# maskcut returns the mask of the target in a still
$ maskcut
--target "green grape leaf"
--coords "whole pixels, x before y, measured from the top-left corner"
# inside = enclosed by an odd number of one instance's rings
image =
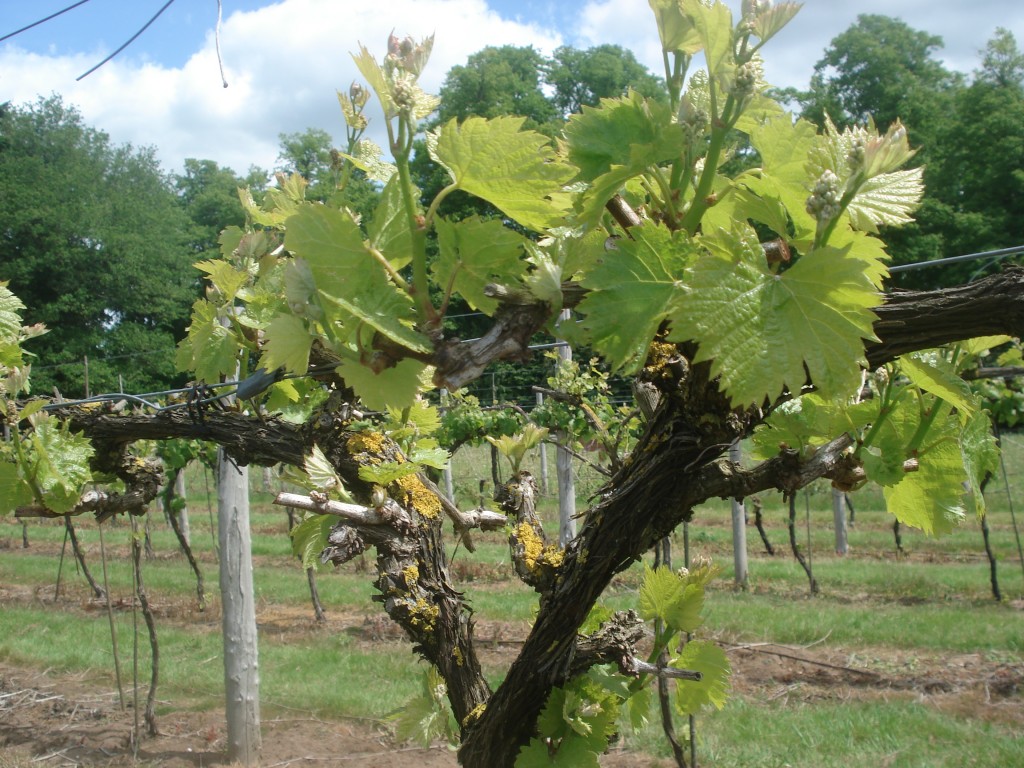
[[[808,121],[801,119],[794,122],[788,114],[773,118],[769,118],[749,131],[750,141],[761,157],[762,174],[744,174],[742,182],[762,197],[774,197],[784,204],[794,224],[796,239],[805,236],[813,236],[816,226],[815,219],[806,212],[809,180],[806,167],[807,158],[815,144],[818,129]]]
[[[571,116],[564,132],[569,160],[580,168],[581,180],[593,182],[584,197],[584,205],[579,217],[584,224],[592,224],[601,216],[606,202],[629,180],[641,174],[650,167],[678,157],[684,148],[684,135],[670,119],[667,105],[649,100],[632,91],[625,96],[615,99],[602,99],[598,108],[584,107],[582,113]]]
[[[722,90],[727,91],[731,85],[735,66],[733,25],[731,12],[727,5],[719,2],[709,5],[699,2],[692,2],[685,5],[686,11],[691,18],[703,44],[704,54],[709,76],[719,80]]]
[[[384,187],[372,218],[367,227],[367,232],[370,243],[387,258],[393,268],[399,270],[411,263],[413,251],[412,236],[402,197],[400,180],[396,175]]]
[[[29,486],[22,480],[16,464],[0,460],[0,516],[13,511],[19,506],[31,503],[32,499],[32,492]]]
[[[391,95],[391,90],[386,76],[375,58],[364,45],[360,44],[358,54],[352,54],[353,59],[361,73],[377,96],[383,110],[386,120],[392,120],[398,113],[398,109]]]
[[[966,382],[956,374],[952,364],[944,359],[936,352],[919,352],[902,356],[899,361],[900,370],[915,386],[940,398],[958,410],[964,423],[977,408],[974,396]]]
[[[335,469],[318,445],[314,445],[310,454],[305,457],[303,467],[313,488],[325,491],[340,491],[344,493],[343,484]]]
[[[627,720],[634,731],[639,731],[648,726],[653,696],[651,686],[645,686],[628,697],[623,703],[623,709]]]
[[[457,729],[445,695],[446,685],[434,666],[430,666],[424,674],[421,692],[399,709],[388,715],[388,719],[395,723],[395,736],[401,742],[411,741],[425,747],[430,747],[435,740],[442,739],[452,742]]]
[[[874,482],[884,487],[893,487],[906,477],[905,462],[910,456],[909,445],[919,426],[922,406],[915,390],[908,390],[887,406],[886,413],[879,412],[877,418],[882,421],[875,431],[870,445],[866,444],[860,454],[867,477]]]
[[[682,580],[669,567],[661,566],[653,569],[645,564],[643,577],[638,594],[638,608],[641,618],[648,621],[657,619],[665,620],[673,605],[678,602],[682,595],[684,586]]]
[[[702,706],[711,705],[720,710],[725,705],[729,691],[730,665],[724,652],[713,643],[701,641],[691,641],[683,649],[681,654],[669,664],[674,668],[698,671],[703,675],[702,681],[677,681],[675,703],[678,712],[683,715],[696,714]]]
[[[315,515],[308,518],[297,525],[289,532],[291,538],[293,554],[301,560],[303,568],[307,569],[311,568],[316,569],[320,566],[320,555],[328,545],[328,537],[338,518],[332,515]]]
[[[92,473],[88,462],[95,452],[90,441],[82,435],[71,433],[67,424],[62,428],[52,419],[47,418],[37,422],[29,440],[32,449],[33,461],[29,473],[43,494],[42,503],[55,513],[66,513],[73,509],[79,502],[84,485],[92,479]]]
[[[441,470],[445,469],[448,465],[450,458],[449,453],[442,448],[436,447],[430,448],[415,448],[410,452],[409,459],[417,464],[430,467]]]
[[[677,281],[693,251],[693,246],[681,233],[673,234],[665,227],[649,224],[631,229],[631,238],[620,239],[615,250],[604,253],[595,267],[586,274],[582,284],[590,290],[578,309],[584,316],[583,324],[595,349],[601,352],[613,367],[631,370],[643,363],[649,345],[664,318],[668,315],[679,292]]]
[[[751,456],[758,459],[767,459],[777,455],[782,446],[800,451],[806,448],[823,445],[844,432],[853,432],[875,420],[878,410],[878,402],[875,398],[852,406],[843,401],[826,400],[815,392],[788,401],[773,410],[767,420],[756,428],[752,440],[753,448]]]
[[[554,750],[550,745],[546,737],[535,737],[521,749],[516,759],[515,768],[549,768],[556,765],[575,766],[582,768],[600,768],[599,754],[591,750],[585,739],[566,735]]]
[[[383,153],[380,147],[374,142],[368,139],[361,139],[356,145],[354,154],[341,153],[343,157],[351,161],[355,166],[364,171],[369,179],[387,185],[398,170],[394,164],[382,159]]]
[[[963,462],[972,496],[975,512],[979,517],[985,513],[986,505],[982,485],[988,475],[997,473],[1000,468],[1000,447],[992,432],[992,425],[987,411],[980,409],[973,413],[959,435],[959,445]]]
[[[521,235],[507,228],[498,219],[484,220],[474,216],[455,223],[442,219],[437,220],[439,255],[432,265],[435,280],[441,286],[452,286],[472,307],[490,315],[497,309],[498,301],[483,292],[490,282],[512,287],[519,284],[526,265],[523,259],[524,249],[528,241]]]
[[[860,367],[865,364],[863,339],[874,339],[872,325],[876,316],[869,310],[880,303],[880,296],[865,274],[865,262],[849,255],[849,249],[823,248],[804,255],[788,271],[773,275],[752,228],[742,227],[733,233],[720,230],[702,239],[711,253],[692,264],[685,282],[685,290],[672,312],[672,340],[697,340],[699,349],[695,362],[711,360],[713,376],[721,376],[723,387],[734,404],[756,404],[775,397],[785,389],[798,391],[809,377],[824,397],[852,393],[860,383]]]
[[[246,271],[238,269],[227,261],[219,259],[196,262],[195,267],[206,274],[213,285],[221,295],[225,304],[233,301],[242,287],[250,280],[250,274]]]
[[[961,502],[964,492],[962,483],[967,479],[960,448],[955,441],[939,441],[939,443],[919,457],[919,471],[906,473],[900,482],[893,486],[883,488],[888,510],[902,523],[918,528],[931,535],[947,534],[964,520],[964,513]]]
[[[427,353],[431,351],[430,341],[411,327],[413,319],[411,298],[390,282],[383,268],[365,249],[359,228],[348,213],[317,205],[304,205],[289,219],[285,242],[286,248],[306,261],[321,295],[344,312],[334,318],[344,325],[351,318],[367,324],[388,338],[416,352]]]
[[[684,140],[677,126],[671,123],[668,106],[645,98],[633,90],[621,98],[602,98],[598,107],[584,107],[582,112],[571,116],[564,131],[569,160],[580,169],[580,179],[591,182],[618,166],[631,176],[640,173],[649,166],[676,158],[684,147]]]
[[[663,51],[678,51],[691,55],[698,52],[703,44],[690,15],[684,12],[684,5],[677,0],[649,0],[650,5],[655,14]]]
[[[352,387],[368,408],[378,411],[384,411],[388,406],[403,408],[413,404],[417,395],[422,389],[421,375],[426,368],[424,364],[412,359],[404,359],[394,366],[378,373],[355,361],[343,361],[338,368],[347,385]]]
[[[488,120],[480,117],[470,117],[460,126],[454,118],[440,128],[432,154],[433,158],[447,169],[457,188],[488,201],[525,227],[539,231],[557,226],[568,209],[568,199],[562,188],[576,173],[576,168],[557,159],[548,138],[536,132],[521,130],[524,117],[499,117]]]
[[[857,229],[876,234],[881,225],[898,226],[909,223],[913,220],[910,214],[919,204],[924,191],[923,180],[923,168],[919,167],[876,176],[863,182],[847,209],[852,225]]]
[[[996,347],[1012,341],[1012,337],[1005,335],[1000,335],[996,336],[991,336],[979,337],[960,342],[961,347],[964,352],[970,355],[981,355]]]
[[[383,462],[379,464],[368,464],[359,467],[358,473],[360,478],[366,482],[385,486],[403,477],[418,473],[422,468],[412,461],[402,462]]]
[[[643,580],[639,591],[638,604],[640,615],[646,620],[658,619],[663,621],[674,631],[690,632],[695,631],[703,622],[704,592],[703,585],[695,583],[687,584],[684,579],[665,566],[655,569],[645,568]]]
[[[798,12],[802,4],[795,2],[778,2],[761,11],[755,16],[753,29],[754,34],[758,37],[762,44],[770,39],[789,23]]]
[[[192,320],[185,338],[179,344],[175,360],[178,369],[184,371],[194,371],[195,378],[200,381],[215,382],[226,376],[235,376],[240,345],[228,328],[223,326],[215,305],[201,298],[194,303]]]
[[[302,319],[292,315],[278,315],[265,330],[265,343],[261,360],[261,365],[271,372],[282,366],[289,372],[303,374],[308,370],[309,355],[313,339]]]
[[[563,273],[563,266],[558,263],[547,253],[541,250],[531,243],[527,243],[527,262],[533,267],[523,281],[531,294],[537,299],[548,303],[552,309],[552,314],[557,315],[561,309],[563,297],[562,291]]]

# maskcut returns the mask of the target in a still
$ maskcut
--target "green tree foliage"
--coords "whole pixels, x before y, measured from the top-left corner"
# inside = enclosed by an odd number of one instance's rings
[[[532,47],[501,46],[485,48],[469,57],[466,64],[453,67],[448,73],[440,90],[441,104],[437,114],[437,123],[443,123],[452,118],[463,120],[471,116],[494,117],[513,115],[526,117],[526,128],[537,129],[552,123],[558,115],[556,107],[543,93],[541,76],[546,64],[544,57]]]
[[[37,357],[35,383],[44,392],[56,386],[66,395],[77,396],[84,391],[83,357],[88,356],[91,391],[117,391],[119,372],[130,391],[160,389],[174,379],[173,346],[188,321],[188,310],[198,290],[185,233],[189,231],[188,220],[158,165],[153,149],[112,145],[106,134],[86,125],[78,112],[54,96],[26,106],[9,108],[0,118],[0,275],[26,304],[26,320],[45,323],[52,331],[33,345]]]
[[[554,91],[551,98],[560,115],[565,117],[578,112],[585,106],[596,107],[602,98],[613,98],[623,95],[630,87],[646,97],[657,99],[664,98],[664,90],[662,82],[634,58],[633,53],[617,45],[606,44],[584,50],[568,46],[562,46],[555,50],[545,67],[544,80]]]
[[[191,222],[190,247],[197,258],[219,250],[218,237],[227,226],[242,226],[245,222],[245,213],[239,199],[238,190],[242,188],[258,191],[266,184],[266,173],[258,169],[252,169],[246,178],[240,178],[230,169],[221,167],[214,161],[189,158],[185,160],[183,173],[174,176],[174,187],[181,205]]]

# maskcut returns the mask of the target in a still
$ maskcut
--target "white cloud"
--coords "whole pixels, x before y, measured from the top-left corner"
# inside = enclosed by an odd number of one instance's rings
[[[340,138],[344,134],[336,94],[360,76],[349,54],[363,42],[373,54],[383,56],[389,32],[421,38],[436,34],[432,57],[421,83],[429,92],[436,92],[449,69],[486,45],[531,45],[546,53],[563,42],[558,33],[528,24],[504,20],[481,0],[385,0],[375,3],[339,3],[334,0],[286,0],[256,10],[231,14],[222,25],[221,46],[229,88],[222,88],[212,30],[202,46],[180,69],[116,58],[80,83],[74,79],[104,55],[96,52],[60,57],[39,56],[10,45],[0,49],[0,99],[22,104],[57,91],[80,109],[88,123],[109,133],[115,142],[157,146],[162,163],[169,170],[179,170],[185,157],[212,159],[243,173],[252,164],[271,169],[277,158],[279,133],[321,128]],[[382,138],[382,118],[372,114],[371,137]]]

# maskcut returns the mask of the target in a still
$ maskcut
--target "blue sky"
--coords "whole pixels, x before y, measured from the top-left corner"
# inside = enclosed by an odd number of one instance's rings
[[[342,135],[335,91],[346,88],[357,75],[348,53],[364,42],[374,53],[382,53],[389,31],[421,37],[436,32],[434,55],[423,81],[428,90],[436,90],[448,69],[485,45],[531,45],[546,53],[561,43],[584,47],[615,42],[633,50],[638,58],[660,74],[660,53],[648,0],[280,0],[223,0],[222,48],[229,89],[222,88],[213,43],[217,12],[216,0],[176,0],[136,42],[112,62],[79,83],[75,79],[120,45],[163,5],[166,0],[90,0],[86,4],[0,44],[0,101],[26,102],[56,92],[80,109],[88,122],[108,132],[115,142],[155,146],[166,169],[179,170],[185,157],[209,158],[243,173],[252,164],[271,169],[276,161],[279,133],[318,127]],[[1024,3],[1019,0],[807,0],[794,22],[766,47],[766,78],[775,85],[803,87],[830,40],[854,23],[858,13],[878,13],[900,18],[914,28],[942,36],[945,46],[937,55],[952,69],[970,73],[979,63],[978,53],[999,25],[1009,29],[1024,45]],[[0,0],[0,36],[72,4],[72,0]],[[726,3],[738,14],[739,0]]]

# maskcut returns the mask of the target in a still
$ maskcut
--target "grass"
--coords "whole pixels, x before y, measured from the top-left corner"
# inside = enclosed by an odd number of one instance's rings
[[[850,556],[834,556],[830,494],[820,491],[798,498],[799,544],[810,556],[821,593],[809,597],[806,576],[789,551],[785,509],[776,497],[764,497],[766,525],[777,555],[767,556],[753,526],[747,528],[750,579],[747,591],[733,588],[730,514],[727,502],[712,502],[699,509],[688,531],[692,555],[709,555],[725,569],[708,598],[707,633],[726,644],[779,643],[837,653],[864,669],[897,656],[908,659],[969,654],[1004,664],[1024,664],[1023,586],[1009,505],[1024,506],[1024,478],[1012,473],[1024,464],[1024,439],[1006,442],[1010,492],[992,486],[989,518],[1005,601],[992,601],[979,527],[973,519],[949,536],[938,540],[903,529],[904,556],[896,553],[889,519],[875,494],[856,496],[856,524],[849,530]],[[368,639],[362,624],[382,615],[372,599],[372,556],[366,556],[367,572],[353,566],[322,571],[317,586],[332,623],[329,631],[314,629],[305,575],[290,553],[286,518],[255,475],[252,514],[263,705],[266,711],[299,709],[325,717],[355,716],[381,718],[417,693],[423,667],[400,637]],[[700,763],[711,766],[979,766],[1020,764],[1024,741],[1011,727],[987,719],[963,702],[943,706],[900,692],[870,697],[853,688],[812,696],[800,690],[780,697],[739,689],[725,710],[700,717]],[[112,687],[112,655],[106,613],[93,602],[68,550],[62,569],[63,592],[55,610],[53,596],[64,524],[41,520],[28,524],[29,550],[21,549],[21,524],[0,518],[0,596],[17,587],[23,597],[5,604],[0,612],[0,660],[26,666],[75,672]],[[189,474],[192,541],[203,570],[211,603],[206,613],[196,610],[194,580],[167,526],[155,515],[149,531],[157,557],[145,562],[145,582],[156,608],[162,655],[161,710],[221,708],[223,695],[216,556],[210,529],[206,485],[201,470]],[[512,578],[506,544],[500,534],[476,535],[477,553],[458,548],[451,570],[473,606],[483,642],[485,670],[490,680],[499,681],[512,651],[487,641],[523,639],[536,609],[536,596]],[[112,596],[123,605],[116,618],[122,657],[131,660],[129,527],[122,522],[105,530],[106,551]],[[455,462],[456,487],[464,507],[477,504],[478,478],[490,478],[487,450],[461,451]],[[603,601],[617,610],[635,606],[641,570],[638,564],[615,578]],[[94,577],[101,578],[99,536],[91,520],[75,522]],[[668,754],[654,725],[626,740],[656,756]],[[578,508],[602,483],[596,472],[577,469]],[[549,496],[541,502],[542,515],[552,521],[558,502]],[[143,680],[148,679],[148,648],[140,622]],[[682,535],[672,539],[676,563],[683,562]],[[535,455],[525,465],[540,478]],[[809,546],[805,524],[808,505],[811,521]]]

